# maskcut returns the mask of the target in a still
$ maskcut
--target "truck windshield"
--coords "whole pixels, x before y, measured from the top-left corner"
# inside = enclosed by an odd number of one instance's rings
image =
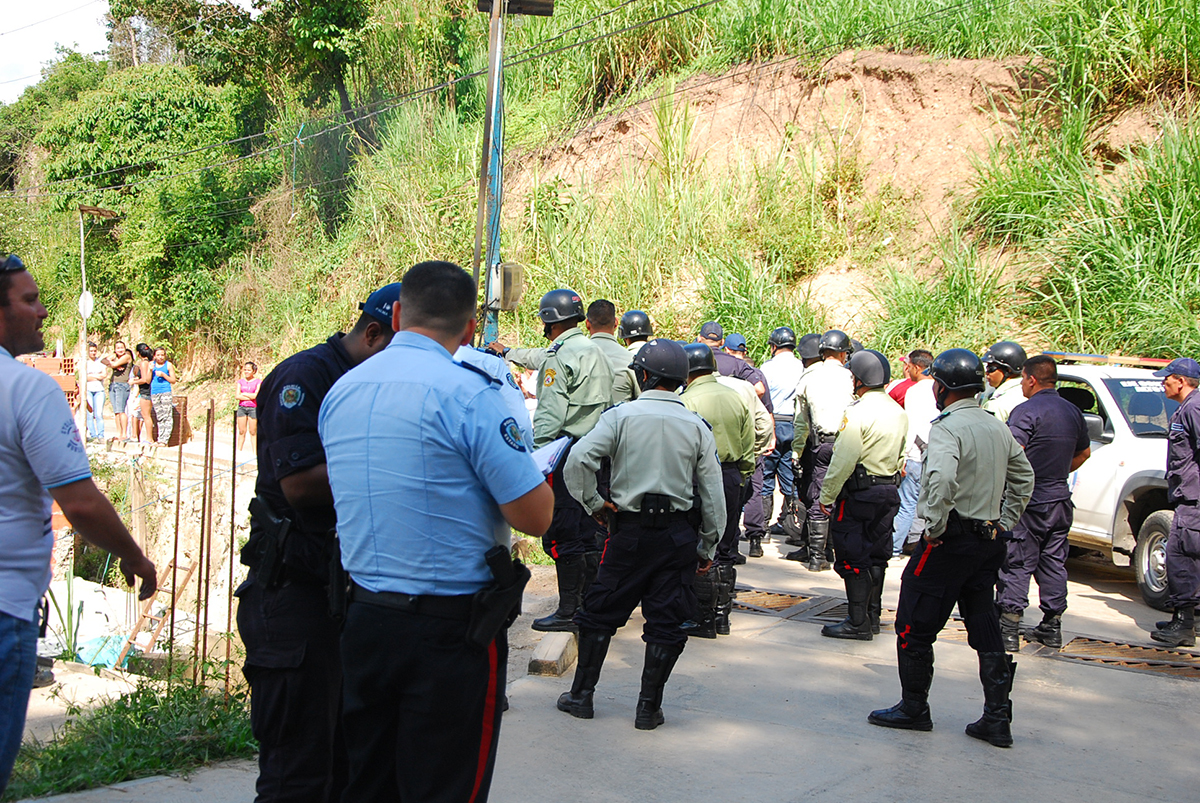
[[[1168,432],[1169,419],[1179,404],[1166,398],[1161,381],[1156,379],[1126,378],[1122,379],[1104,379],[1104,383],[1117,402],[1124,417],[1135,435],[1143,437],[1166,437]]]

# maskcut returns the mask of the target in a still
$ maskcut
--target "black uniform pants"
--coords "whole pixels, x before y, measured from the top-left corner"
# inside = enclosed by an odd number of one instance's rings
[[[1070,499],[1042,504],[1030,504],[1025,510],[1013,532],[1013,539],[1007,543],[1005,560],[998,574],[997,603],[1001,611],[1021,613],[1029,606],[1028,593],[1031,575],[1038,582],[1039,606],[1046,614],[1062,614],[1067,606],[1067,573],[1065,562],[1068,556],[1068,535],[1073,519],[1073,506]]]
[[[564,454],[551,476],[550,481],[554,495],[554,509],[551,524],[542,539],[543,551],[556,561],[561,558],[580,555],[598,550],[598,527],[580,504],[568,492],[562,473],[572,445]]]
[[[882,484],[861,490],[844,491],[834,505],[830,526],[830,535],[835,553],[834,569],[840,576],[845,577],[868,571],[872,567],[886,566],[891,555],[891,534],[892,522],[899,509],[899,494],[896,485]]]
[[[1166,547],[1166,569],[1169,595],[1168,602],[1171,608],[1196,607],[1200,602],[1200,507],[1194,504],[1176,505],[1171,531],[1168,535]]]
[[[821,489],[832,458],[834,444],[830,442],[814,446],[809,449],[811,464],[809,471],[807,491],[808,503],[808,515],[810,520],[820,520],[828,518],[820,509],[819,500]]]
[[[715,558],[715,563],[723,565],[733,565],[737,554],[740,531],[739,521],[742,507],[745,503],[748,484],[736,463],[722,463],[721,467],[726,515],[726,525],[719,541]]]
[[[932,646],[957,603],[966,626],[969,645],[978,652],[1002,652],[1003,648],[994,596],[997,573],[1005,554],[1004,542],[983,540],[967,533],[949,535],[937,546],[921,540],[904,570],[895,625],[899,647],[927,660],[932,660]]]
[[[277,801],[322,803],[339,800],[346,781],[346,754],[340,722],[342,691],[342,664],[340,656],[338,623],[329,615],[326,589],[313,585],[292,583],[268,591],[251,580],[240,589],[236,624],[247,651],[244,672],[251,690],[251,728],[259,744],[259,775],[256,785],[256,803],[273,803]]]
[[[698,562],[697,550],[698,536],[696,528],[681,518],[662,529],[623,524],[607,539],[597,575],[575,617],[575,622],[581,630],[595,630],[612,634],[626,623],[633,610],[640,602],[644,619],[643,640],[648,643],[672,646],[686,644],[687,637],[679,625],[695,615],[697,605],[693,585]]]
[[[460,803],[487,800],[493,773],[506,679],[507,632],[503,630],[486,650],[466,643],[467,620],[450,619],[351,601],[341,641],[345,664],[344,722],[351,775],[342,800],[346,803],[383,802]]]
[[[760,455],[756,459],[756,468],[750,482],[750,488],[747,500],[743,507],[743,521],[747,537],[764,537],[766,533],[766,526],[762,494],[764,479],[764,457]]]

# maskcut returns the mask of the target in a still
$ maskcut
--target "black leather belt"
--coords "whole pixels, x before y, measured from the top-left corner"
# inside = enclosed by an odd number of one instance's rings
[[[613,517],[620,528],[632,526],[639,527],[645,526],[642,513],[633,511],[623,511],[616,513]],[[659,519],[668,523],[683,522],[687,522],[689,514],[687,511],[674,511]]]
[[[831,434],[815,432],[813,438],[819,444],[824,444],[833,443],[837,437],[836,433]]]
[[[383,607],[437,618],[466,621],[471,617],[473,594],[444,596],[436,595],[413,595],[391,592],[372,592],[352,582],[349,594],[349,601]]]
[[[886,485],[898,486],[901,481],[901,477],[899,473],[887,476],[868,475],[868,480],[871,486]]]
[[[777,413],[773,415],[776,422],[792,422],[794,418],[794,415]]]

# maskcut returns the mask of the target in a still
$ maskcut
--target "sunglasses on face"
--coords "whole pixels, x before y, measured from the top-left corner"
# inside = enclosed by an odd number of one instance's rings
[[[27,270],[21,259],[15,254],[9,254],[0,265],[0,273],[17,272]]]

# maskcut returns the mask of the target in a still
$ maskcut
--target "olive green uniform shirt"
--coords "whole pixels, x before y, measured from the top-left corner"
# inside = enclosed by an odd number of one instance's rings
[[[609,333],[600,332],[592,335],[590,339],[595,344],[601,348],[611,364],[614,374],[611,404],[617,404],[631,400],[637,397],[640,392],[633,372],[629,367],[632,359],[628,351],[620,343],[614,335]]]
[[[743,476],[749,478],[755,471],[755,436],[751,410],[737,392],[719,383],[714,375],[708,374],[691,381],[682,395],[682,401],[686,407],[699,415],[711,425],[719,460],[723,463],[736,463]]]
[[[851,476],[857,464],[861,463],[870,475],[884,477],[897,474],[903,466],[907,440],[908,418],[903,408],[881,389],[867,391],[846,409],[827,472],[821,488],[820,503],[829,507],[835,501],[847,479]]]
[[[993,394],[983,403],[983,408],[1002,422],[1006,422],[1015,407],[1026,401],[1021,386],[1021,377],[1017,376],[1006,380],[996,388]]]
[[[746,380],[731,376],[717,375],[717,382],[736,391],[752,412],[755,435],[755,453],[759,455],[765,455],[774,450],[776,443],[774,431],[774,417],[767,409],[758,394],[753,385]]]
[[[545,352],[538,376],[538,405],[533,418],[534,446],[541,447],[563,435],[579,438],[588,433],[595,425],[600,415],[611,403],[613,374],[608,357],[576,326],[561,334]],[[527,364],[514,359],[519,364]]]
[[[1033,491],[1034,472],[1023,450],[1004,423],[981,408],[975,398],[958,401],[947,407],[931,426],[928,447],[925,454],[917,514],[926,521],[928,536],[939,539],[945,531],[950,510],[957,510],[960,516],[971,519],[996,522],[1003,530],[1011,530],[1020,518]]]
[[[604,456],[612,459],[610,497],[621,512],[640,512],[642,497],[647,493],[659,493],[670,498],[673,512],[689,511],[694,505],[694,477],[700,500],[701,516],[699,557],[711,561],[726,523],[725,504],[720,465],[713,433],[701,418],[684,407],[682,399],[673,392],[650,390],[642,393],[637,400],[608,409],[600,416],[598,424],[572,448],[563,469],[563,478],[568,491],[591,514],[603,507],[604,499],[598,492],[596,473]]]

